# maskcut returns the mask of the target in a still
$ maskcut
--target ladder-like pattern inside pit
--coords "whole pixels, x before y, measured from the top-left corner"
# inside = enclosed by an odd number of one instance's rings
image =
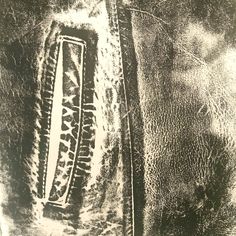
[[[49,203],[64,207],[68,204],[72,189],[77,185],[77,188],[81,188],[85,177],[89,174],[93,142],[93,113],[94,109],[93,102],[93,89],[90,82],[86,81],[86,54],[87,46],[85,41],[79,38],[65,35],[59,35],[56,40],[51,46],[46,65],[44,68],[45,86],[42,96],[43,101],[42,108],[42,122],[41,145],[41,167],[43,175],[41,187],[41,196]]]

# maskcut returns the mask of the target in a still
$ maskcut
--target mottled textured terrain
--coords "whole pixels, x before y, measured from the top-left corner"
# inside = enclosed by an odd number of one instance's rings
[[[139,5],[131,5],[133,34],[138,66],[138,83],[144,127],[144,153],[146,203],[144,213],[144,235],[234,235],[233,231],[235,216],[235,134],[236,125],[235,121],[236,109],[235,97],[236,79],[235,65],[236,61],[235,36],[235,1],[153,1],[146,3],[140,1]]]
[[[235,40],[236,2],[232,0],[182,0],[165,1],[158,0],[117,2],[121,7],[118,16],[112,2],[106,4],[102,1],[55,1],[1,0],[0,35],[0,109],[0,191],[0,226],[3,236],[12,235],[132,235],[133,225],[135,235],[156,236],[220,235],[227,236],[236,235],[236,191],[235,186],[236,142],[236,55]],[[94,118],[92,122],[95,132],[93,152],[88,172],[90,173],[78,190],[74,191],[72,205],[62,211],[46,205],[37,194],[40,171],[38,171],[38,146],[40,127],[37,122],[40,116],[40,93],[45,81],[40,77],[45,57],[44,53],[48,44],[45,40],[51,32],[51,25],[54,20],[67,27],[86,30],[94,33],[98,37],[92,44],[97,44],[91,56],[95,62],[91,73],[94,79]],[[132,140],[132,165],[130,161],[130,136]],[[131,184],[133,188],[134,205],[132,207]],[[134,217],[132,226],[132,212]]]

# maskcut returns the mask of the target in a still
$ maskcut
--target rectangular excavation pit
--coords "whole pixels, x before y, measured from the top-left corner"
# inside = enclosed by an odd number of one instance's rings
[[[42,144],[44,150],[41,153],[43,161],[43,176],[41,193],[43,198],[49,203],[64,208],[67,204],[72,180],[77,163],[77,152],[81,138],[80,136],[82,112],[82,104],[83,88],[85,69],[84,65],[86,56],[86,42],[80,38],[64,35],[58,35],[56,42],[51,48],[52,52],[49,52],[50,57],[46,68],[45,89],[43,93],[42,120]]]

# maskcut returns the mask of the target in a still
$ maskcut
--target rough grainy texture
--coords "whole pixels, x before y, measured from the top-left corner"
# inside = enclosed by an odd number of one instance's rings
[[[0,137],[0,229],[3,236],[34,235],[105,235],[186,236],[213,235],[232,236],[236,234],[236,178],[235,174],[236,154],[236,50],[235,45],[236,31],[236,2],[232,0],[150,0],[101,1],[49,0],[38,1],[30,0],[0,0]],[[88,156],[90,163],[83,167],[87,174],[81,183],[71,181],[73,187],[71,204],[62,210],[48,204],[38,191],[44,188],[42,172],[46,163],[42,163],[42,152],[40,146],[42,135],[42,114],[45,110],[41,102],[45,99],[43,90],[47,81],[43,73],[50,72],[47,54],[52,44],[62,32],[71,34],[71,30],[88,37],[92,64],[89,69],[90,77],[94,79],[90,86],[94,87],[91,100],[95,109],[89,120],[94,144],[89,147],[90,152]]]
[[[236,49],[234,48],[235,32],[235,18],[236,14],[235,1],[150,1],[146,3],[141,1],[135,5],[131,4],[133,34],[138,66],[138,83],[144,127],[144,157],[145,175],[144,173],[146,204],[144,210],[144,235],[234,235],[233,231],[235,214],[235,193],[234,186],[235,164],[235,114],[235,90],[236,86],[235,75]]]

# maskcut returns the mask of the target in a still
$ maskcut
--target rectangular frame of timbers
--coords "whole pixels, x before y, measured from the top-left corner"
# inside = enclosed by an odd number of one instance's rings
[[[53,29],[60,32],[58,36],[58,33],[49,35],[48,43],[51,39],[50,45],[46,54],[43,69],[42,77],[45,86],[42,92],[42,109],[40,140],[40,179],[38,187],[40,197],[44,199],[47,203],[64,208],[70,203],[72,193],[74,188],[81,189],[89,173],[89,163],[91,160],[91,155],[90,148],[92,144],[94,132],[92,122],[93,116],[93,112],[87,112],[93,110],[93,106],[87,106],[92,103],[93,97],[93,91],[90,73],[86,74],[86,67],[87,59],[86,55],[87,49],[87,41],[77,36],[67,34],[67,30],[70,34],[71,29],[63,28],[57,26]],[[82,128],[86,125],[86,129]]]

